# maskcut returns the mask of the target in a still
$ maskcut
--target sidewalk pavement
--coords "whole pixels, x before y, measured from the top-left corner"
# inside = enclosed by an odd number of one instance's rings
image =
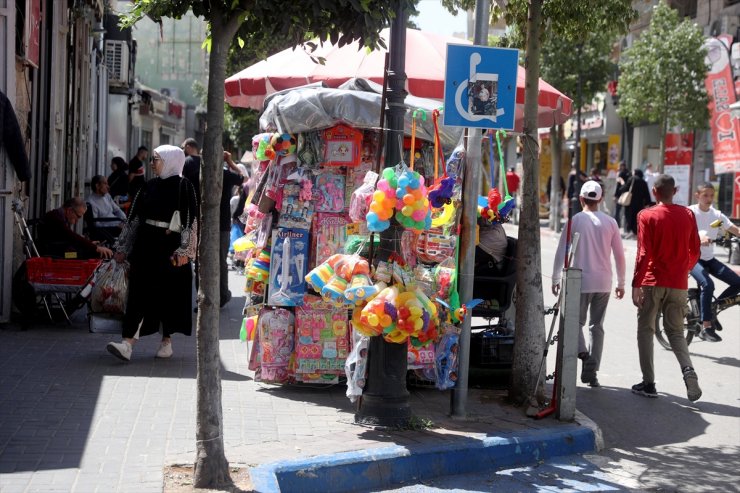
[[[143,338],[135,348],[131,363],[120,362],[105,351],[106,343],[121,336],[89,333],[84,312],[75,313],[72,326],[41,324],[23,332],[11,324],[0,331],[0,481],[1,492],[162,492],[164,465],[192,464],[195,458],[196,394],[195,337],[173,336],[174,356],[167,361],[154,358],[160,340],[155,336]],[[223,434],[227,458],[233,466],[250,465],[257,491],[276,491],[278,475],[283,481],[292,470],[302,477],[329,474],[327,481],[342,489],[340,478],[354,477],[351,486],[368,485],[358,471],[373,479],[375,487],[388,488],[389,476],[408,482],[423,479],[426,474],[476,473],[496,467],[535,464],[549,457],[593,451],[600,435],[596,426],[581,414],[575,423],[560,423],[551,417],[537,422],[506,403],[502,390],[469,390],[467,420],[454,420],[448,417],[451,392],[420,388],[410,388],[413,414],[434,424],[431,428],[407,431],[368,428],[354,424],[354,406],[344,395],[345,387],[273,386],[254,382],[247,366],[247,346],[238,339],[241,317],[243,277],[230,271],[230,285],[235,298],[222,310],[220,324],[223,397]],[[332,491],[324,482],[319,491]],[[368,458],[379,462],[367,466]]]

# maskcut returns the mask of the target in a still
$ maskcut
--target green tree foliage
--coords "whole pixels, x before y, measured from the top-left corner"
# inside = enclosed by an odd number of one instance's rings
[[[699,27],[687,19],[680,21],[677,13],[662,0],[653,10],[650,25],[623,55],[618,90],[620,97],[619,115],[636,124],[645,123],[659,123],[661,134],[661,172],[663,165],[664,136],[668,128],[679,127],[686,129],[706,128],[708,121],[708,98],[704,84],[707,70],[703,35]]]
[[[259,57],[264,57],[286,42],[296,45],[315,37],[341,46],[359,41],[360,45],[375,48],[381,44],[380,31],[391,24],[399,7],[405,9],[414,5],[416,0],[389,2],[382,0],[301,0],[281,1],[269,0],[134,0],[130,12],[122,22],[129,27],[146,15],[156,22],[165,17],[179,18],[191,9],[195,15],[204,17],[209,24],[210,37],[203,43],[210,51],[206,125],[201,170],[201,196],[200,239],[198,251],[199,279],[197,330],[197,384],[196,453],[194,472],[195,488],[218,487],[230,484],[231,480],[224,451],[219,346],[219,215],[222,180],[224,117],[224,81],[227,76],[227,56],[235,39],[240,47],[248,46]]]
[[[616,66],[609,58],[616,38],[614,33],[607,31],[598,31],[589,34],[580,44],[575,44],[557,36],[550,36],[545,39],[542,49],[542,78],[548,82],[572,99],[576,108],[584,103],[592,100],[597,93],[605,90],[607,81],[614,74]],[[578,84],[579,74],[581,79],[581,96],[578,100]]]

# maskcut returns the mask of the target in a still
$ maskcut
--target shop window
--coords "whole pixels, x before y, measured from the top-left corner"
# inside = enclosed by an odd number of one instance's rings
[[[150,151],[151,153],[152,149],[152,132],[150,131],[142,130],[141,133],[141,141],[140,145],[146,146]]]

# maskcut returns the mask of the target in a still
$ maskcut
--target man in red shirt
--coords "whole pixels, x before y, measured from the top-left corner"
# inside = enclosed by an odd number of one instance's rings
[[[506,177],[507,187],[509,192],[512,196],[518,192],[520,182],[520,178],[516,173],[514,167],[510,167],[506,173]]]
[[[664,328],[682,371],[689,401],[698,401],[702,393],[698,383],[698,378],[692,364],[684,336],[683,314],[687,303],[688,273],[698,260],[700,253],[700,243],[695,218],[691,209],[672,203],[676,190],[674,179],[668,175],[662,174],[654,181],[653,192],[659,205],[641,210],[637,218],[638,237],[637,242],[637,255],[632,286],[633,303],[638,307],[638,348],[643,380],[631,388],[634,393],[648,397],[657,397],[653,360],[653,341],[657,314],[662,312]]]

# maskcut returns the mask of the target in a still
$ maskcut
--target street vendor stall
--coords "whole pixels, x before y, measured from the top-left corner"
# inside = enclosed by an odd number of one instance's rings
[[[397,144],[403,147],[403,162],[385,164],[379,154],[381,98],[367,81],[353,80],[338,89],[306,87],[271,96],[259,123],[266,132],[253,138],[253,154],[260,162],[255,179],[258,184],[244,213],[245,235],[234,244],[238,255],[245,259],[246,297],[242,337],[253,341],[249,362],[257,380],[272,383],[307,382],[333,383],[346,376],[349,396],[353,401],[362,391],[369,336],[381,335],[389,342],[408,345],[408,368],[417,370],[418,377],[443,389],[454,386],[456,375],[456,345],[459,321],[468,313],[457,297],[456,278],[463,153],[461,129],[441,127],[437,101],[410,97],[406,99],[405,137]],[[404,229],[395,250],[378,262],[377,234],[389,227],[392,216]],[[505,221],[505,214],[490,213],[489,220]]]

